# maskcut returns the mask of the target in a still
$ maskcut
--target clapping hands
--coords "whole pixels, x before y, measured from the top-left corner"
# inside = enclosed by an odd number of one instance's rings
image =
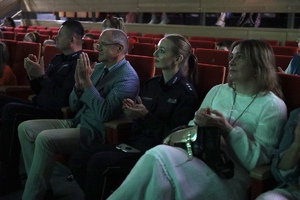
[[[96,64],[96,62],[91,65],[90,62],[90,61],[88,56],[89,55],[83,52],[82,53],[77,61],[77,63],[75,73],[75,86],[78,90],[82,90],[89,87],[93,85],[93,84],[90,77],[94,70],[94,68]]]
[[[32,54],[29,54],[24,60],[24,67],[26,70],[30,80],[40,77],[40,76],[45,74],[44,70],[44,66],[38,63],[38,60],[36,56]]]
[[[149,112],[144,105],[143,105],[140,97],[137,97],[137,103],[136,103],[132,100],[128,98],[123,100],[123,106],[122,108],[126,116],[132,119],[144,118],[148,113]]]

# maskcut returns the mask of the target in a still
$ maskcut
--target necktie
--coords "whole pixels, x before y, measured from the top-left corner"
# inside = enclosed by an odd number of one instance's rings
[[[104,68],[103,72],[100,79],[103,79],[109,72],[110,71],[106,68]]]

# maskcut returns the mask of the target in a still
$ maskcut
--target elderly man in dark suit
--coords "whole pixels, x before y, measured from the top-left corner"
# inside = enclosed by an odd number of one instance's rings
[[[99,52],[99,59],[100,63],[91,65],[87,54],[83,53],[77,63],[75,74],[75,85],[73,90],[70,95],[69,101],[71,109],[78,112],[73,120],[33,120],[21,123],[18,129],[20,141],[26,169],[28,176],[23,195],[23,199],[42,199],[47,191],[51,189],[49,181],[52,173],[55,161],[54,154],[70,154],[79,149],[83,149],[105,142],[104,129],[104,122],[113,119],[122,113],[122,103],[123,99],[128,98],[134,99],[137,95],[139,90],[139,80],[137,74],[130,64],[124,59],[128,49],[128,40],[126,35],[123,31],[116,29],[107,29],[100,35],[98,43],[96,47]]]

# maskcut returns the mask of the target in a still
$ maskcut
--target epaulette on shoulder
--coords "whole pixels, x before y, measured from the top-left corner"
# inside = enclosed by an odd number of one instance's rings
[[[186,91],[191,94],[196,93],[194,86],[187,80],[183,80],[182,82],[181,80],[181,84],[183,84]]]

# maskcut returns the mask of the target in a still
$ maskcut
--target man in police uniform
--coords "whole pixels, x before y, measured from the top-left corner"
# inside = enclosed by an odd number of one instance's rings
[[[20,99],[6,96],[0,96],[1,123],[0,144],[0,195],[16,190],[21,186],[21,181],[19,173],[20,146],[17,134],[18,125],[22,122],[30,119],[49,118],[57,118],[62,117],[61,108],[68,105],[68,99],[75,83],[74,76],[77,60],[82,52],[82,37],[84,34],[84,29],[81,23],[75,20],[66,20],[61,26],[58,34],[55,39],[56,43],[56,48],[63,53],[55,56],[47,68],[45,73],[44,67],[38,63],[38,59],[33,55],[29,55],[24,61],[24,66],[30,81],[31,88],[36,95],[31,103]]]

